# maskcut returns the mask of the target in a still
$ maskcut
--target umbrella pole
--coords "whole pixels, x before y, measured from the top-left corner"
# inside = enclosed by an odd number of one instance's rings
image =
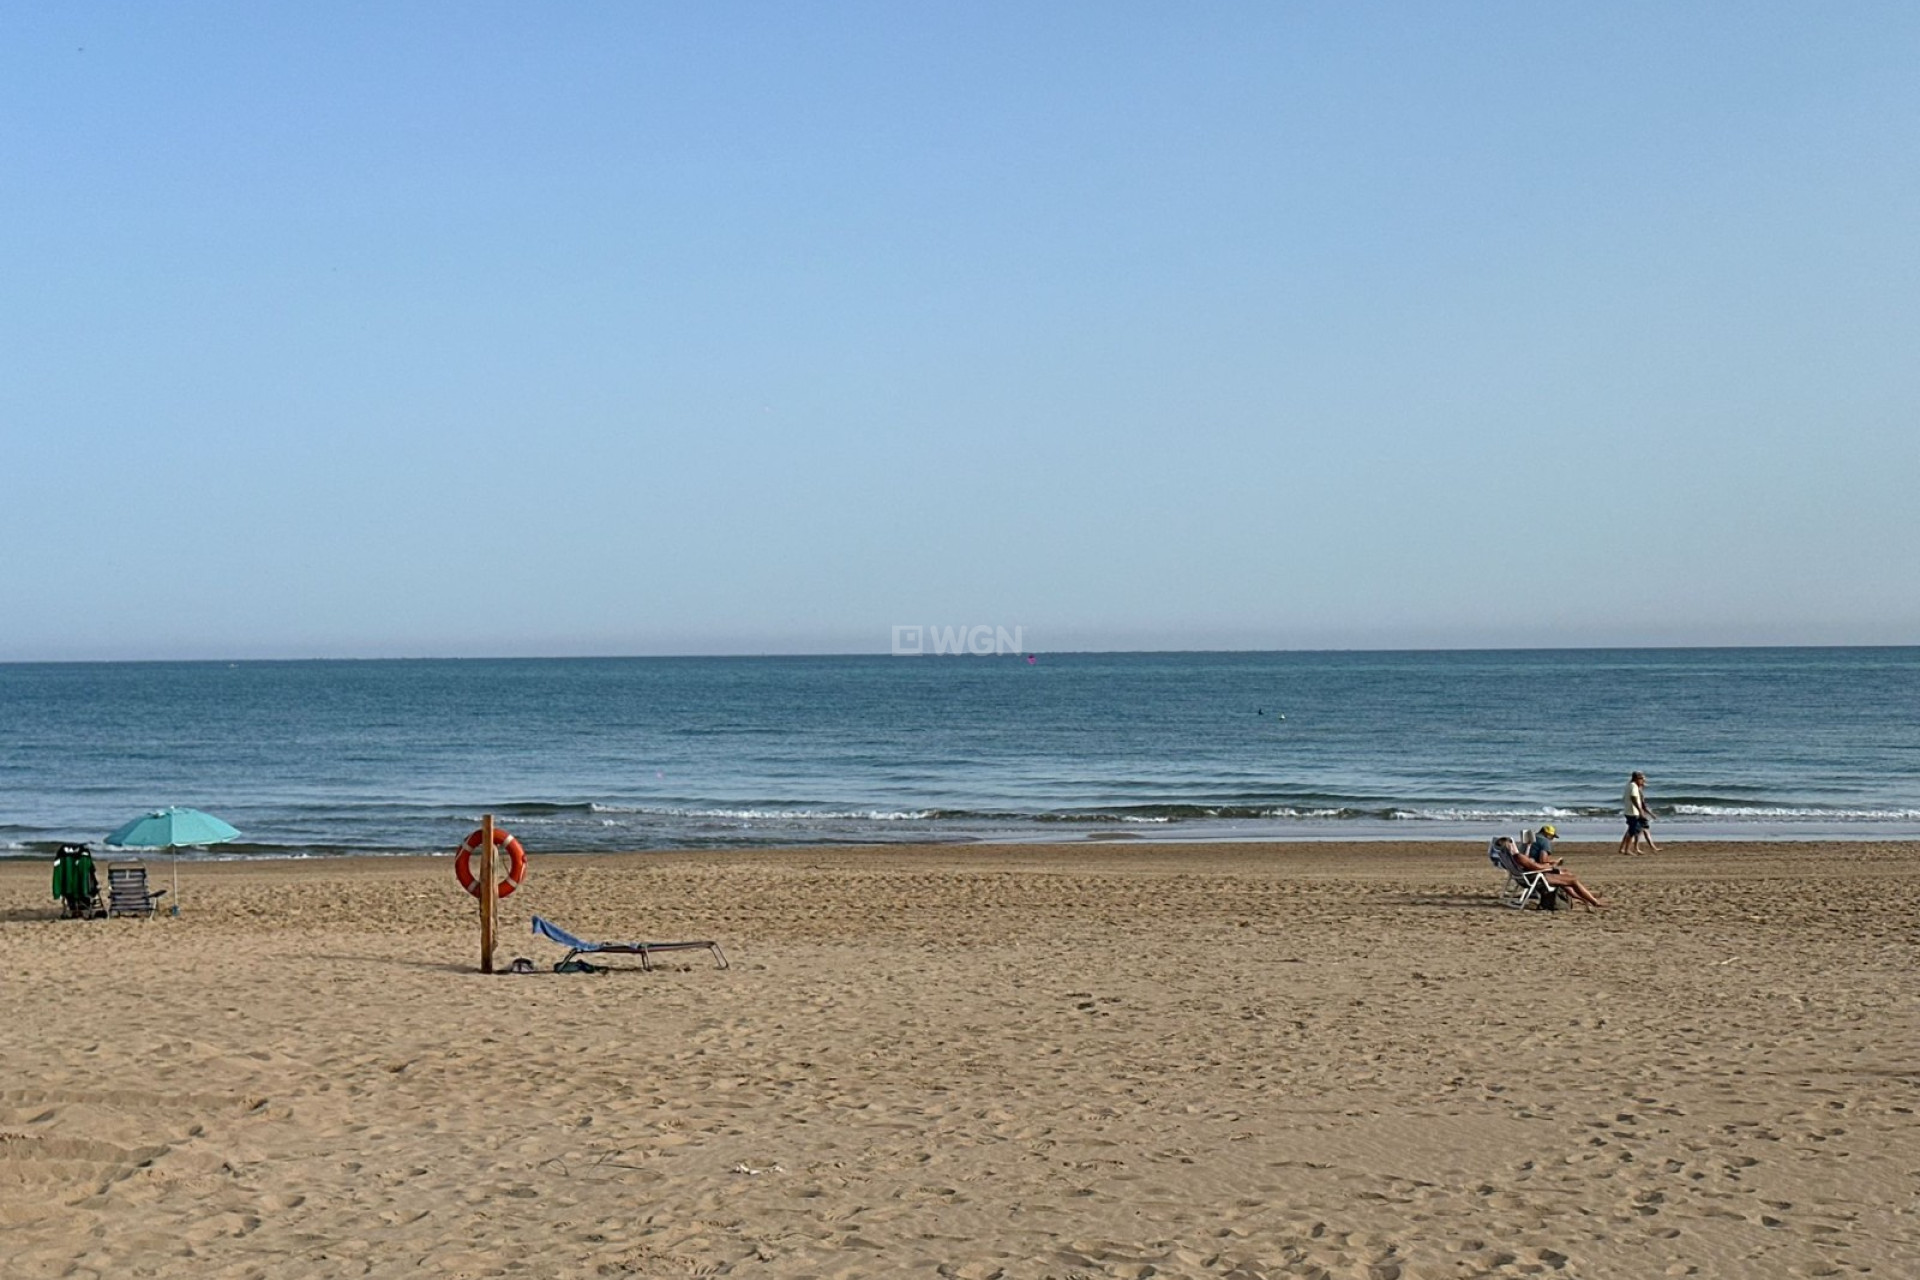
[[[178,846],[170,846],[169,851],[171,855],[173,884],[172,889],[174,900],[169,913],[176,918],[180,916],[180,903],[178,873]]]

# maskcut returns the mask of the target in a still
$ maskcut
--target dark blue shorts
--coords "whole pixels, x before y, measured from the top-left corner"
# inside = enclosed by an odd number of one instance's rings
[[[1643,817],[1626,817],[1627,836],[1636,836],[1646,832],[1649,828],[1649,820]]]

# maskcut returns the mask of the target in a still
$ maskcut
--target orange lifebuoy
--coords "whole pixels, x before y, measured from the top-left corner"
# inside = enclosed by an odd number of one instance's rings
[[[504,898],[514,892],[524,880],[526,871],[526,854],[520,842],[508,832],[496,827],[494,831],[495,848],[508,854],[509,863],[506,872],[497,884],[496,898]],[[481,895],[479,880],[472,867],[472,856],[481,849],[485,839],[484,828],[473,832],[460,847],[455,866],[457,878],[465,890],[477,898]]]

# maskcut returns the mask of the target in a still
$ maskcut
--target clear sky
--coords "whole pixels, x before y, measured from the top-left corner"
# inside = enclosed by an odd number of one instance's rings
[[[894,624],[1021,626],[1029,649],[1920,642],[1920,8],[1910,4],[1034,4],[10,4],[0,20],[0,659],[886,651]]]

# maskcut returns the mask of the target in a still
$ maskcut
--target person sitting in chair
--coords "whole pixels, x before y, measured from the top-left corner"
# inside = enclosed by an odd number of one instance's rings
[[[1592,910],[1604,910],[1608,906],[1582,884],[1573,873],[1565,870],[1561,860],[1549,860],[1552,842],[1558,835],[1553,825],[1542,828],[1527,850],[1513,848],[1514,863],[1524,870],[1543,873],[1550,885],[1565,890]]]
[[[1526,854],[1537,861],[1557,868],[1563,866],[1563,860],[1551,857],[1554,840],[1558,838],[1555,825],[1547,824],[1540,828],[1526,848]]]

